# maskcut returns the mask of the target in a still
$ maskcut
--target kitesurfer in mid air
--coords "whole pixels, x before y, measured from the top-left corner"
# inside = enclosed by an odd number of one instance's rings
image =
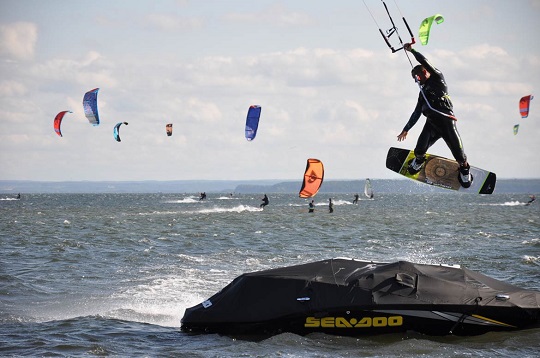
[[[264,208],[265,206],[269,204],[269,199],[265,193],[264,196],[262,199],[263,203],[260,204],[260,208]]]
[[[411,74],[420,87],[420,92],[417,104],[407,123],[398,137],[398,142],[406,139],[408,132],[416,123],[422,114],[427,118],[414,150],[415,158],[409,163],[408,170],[411,175],[419,172],[424,164],[426,151],[439,139],[443,138],[460,166],[458,178],[462,186],[466,188],[471,186],[473,178],[469,171],[470,167],[465,154],[460,136],[456,126],[457,119],[453,112],[453,105],[448,94],[447,85],[443,75],[440,71],[431,65],[423,55],[412,48],[411,43],[404,44],[404,49],[412,53],[420,64],[412,69]]]

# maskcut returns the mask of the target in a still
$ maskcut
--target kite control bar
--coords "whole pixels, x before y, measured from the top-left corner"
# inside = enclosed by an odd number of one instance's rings
[[[380,28],[379,30],[386,43],[393,53],[397,52],[402,49],[403,49],[403,43],[397,32],[397,28],[395,26],[388,30],[387,29],[387,34],[386,36]],[[397,33],[399,38],[400,42],[402,45],[400,48],[396,49],[390,44],[389,40],[390,36],[395,33]],[[408,30],[411,35],[411,41],[410,43],[411,45],[416,43],[414,36],[411,31],[404,17],[403,20]]]
[[[386,36],[383,32],[379,27],[379,30],[386,43],[393,53],[403,49],[404,44],[399,34],[398,29],[395,24],[391,16],[387,6],[385,2],[381,0],[384,6],[392,25],[392,27],[386,31]],[[390,42],[390,38],[394,33],[396,34],[402,47],[396,49],[392,46]],[[411,37],[411,44],[415,44],[414,36],[405,18],[402,17],[403,22],[404,22]]]

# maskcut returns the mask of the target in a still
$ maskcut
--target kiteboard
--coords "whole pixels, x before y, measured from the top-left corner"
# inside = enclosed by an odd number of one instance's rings
[[[473,182],[469,188],[462,187],[459,181],[459,165],[455,160],[451,160],[446,158],[431,154],[426,154],[426,159],[424,165],[418,173],[414,174],[409,174],[408,169],[409,163],[414,159],[414,151],[406,149],[391,147],[388,152],[386,162],[386,167],[391,170],[406,177],[422,183],[452,190],[482,194],[489,194],[493,193],[496,182],[496,174],[476,167],[470,166],[470,172],[473,177]]]

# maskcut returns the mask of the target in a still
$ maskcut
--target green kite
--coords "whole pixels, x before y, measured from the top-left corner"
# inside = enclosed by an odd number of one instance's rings
[[[427,45],[429,39],[430,31],[432,25],[434,20],[437,24],[441,24],[444,20],[443,16],[439,14],[437,14],[423,20],[420,26],[419,31],[419,35],[420,41],[422,45]]]

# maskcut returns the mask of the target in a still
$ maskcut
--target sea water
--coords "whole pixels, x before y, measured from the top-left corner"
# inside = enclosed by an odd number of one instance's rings
[[[524,288],[540,290],[540,202],[525,206],[528,196],[523,194],[468,195],[447,192],[424,194],[376,194],[374,200],[363,199],[355,206],[352,194],[317,194],[315,213],[308,213],[308,200],[289,194],[269,195],[270,204],[263,209],[259,208],[263,194],[226,195],[209,193],[206,200],[200,202],[197,194],[29,194],[16,201],[0,194],[0,356],[131,356],[240,357],[275,357],[428,356],[537,357],[540,351],[540,329],[488,334],[472,337],[432,337],[412,333],[356,338],[314,334],[303,336],[284,333],[259,342],[245,341],[217,335],[189,335],[179,331],[180,321],[186,308],[202,302],[242,273],[304,263],[336,257],[346,257],[386,262],[401,260],[432,264],[457,264]],[[334,213],[328,213],[328,197],[334,200]]]

